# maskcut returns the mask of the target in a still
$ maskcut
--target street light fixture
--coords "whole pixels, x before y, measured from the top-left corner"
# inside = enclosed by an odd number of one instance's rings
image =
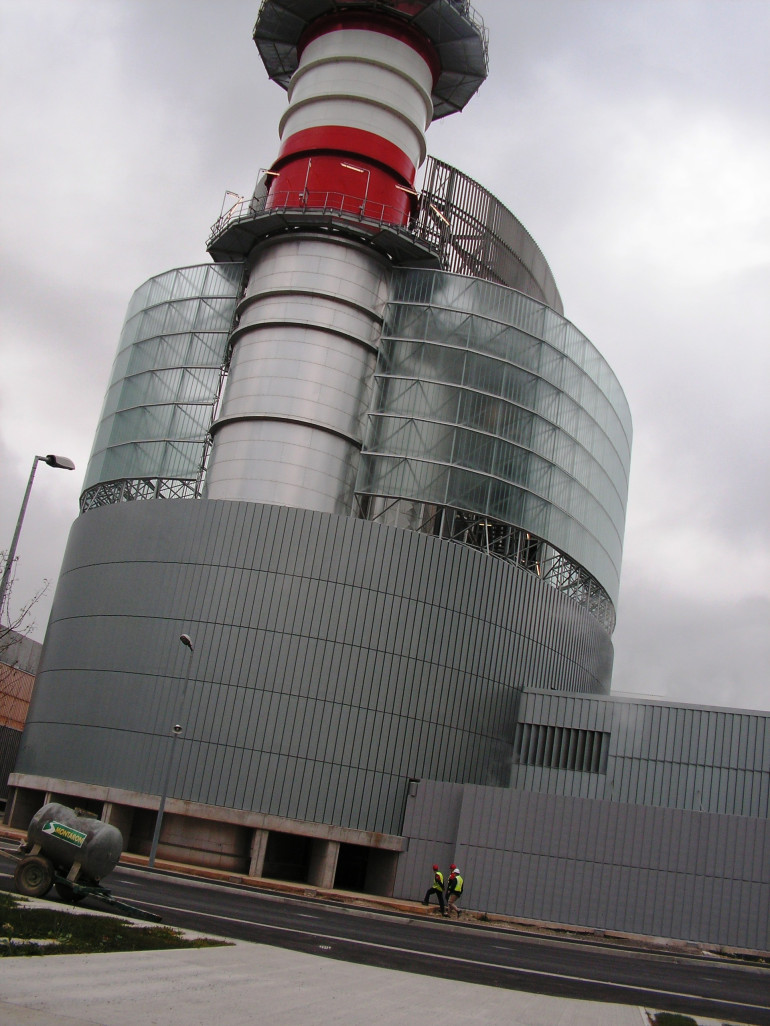
[[[6,563],[0,584],[0,618],[5,607],[6,595],[9,583],[11,571],[14,562],[16,549],[26,510],[38,462],[43,462],[50,467],[69,470],[75,470],[75,465],[72,460],[66,457],[50,454],[45,456],[35,456],[33,462],[12,541],[7,556]]]
[[[154,868],[167,795],[170,783],[172,769],[174,764],[175,747],[172,742],[181,735],[184,727],[180,724],[174,724],[171,730],[172,747],[167,756],[166,768],[150,851],[148,865],[150,869]],[[190,635],[182,634],[179,640],[191,652],[187,664],[187,670],[179,702],[180,709],[184,708],[184,700],[191,673],[192,657],[194,649]]]

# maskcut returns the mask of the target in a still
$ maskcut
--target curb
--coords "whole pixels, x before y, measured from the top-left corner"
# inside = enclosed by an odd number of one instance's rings
[[[768,953],[756,950],[714,946],[691,941],[642,935],[513,917],[463,907],[459,922],[470,928],[500,930],[531,936],[534,940],[541,936],[573,943],[592,944],[607,947],[618,947],[664,955],[676,954],[689,958],[768,959]],[[119,861],[120,866],[153,872],[161,872],[219,883],[292,898],[303,898],[343,906],[362,911],[376,911],[444,922],[437,906],[425,907],[421,900],[410,900],[316,887],[310,885],[256,877],[156,858],[154,870],[147,870],[148,856],[124,852]],[[0,838],[22,841],[26,838],[26,832],[0,824]]]

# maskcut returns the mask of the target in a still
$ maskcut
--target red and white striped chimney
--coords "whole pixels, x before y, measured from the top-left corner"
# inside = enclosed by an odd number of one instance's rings
[[[464,0],[355,0],[342,6],[335,0],[263,0],[254,36],[271,77],[288,88],[289,105],[280,122],[281,150],[269,173],[265,214],[255,214],[254,246],[248,254],[249,278],[232,341],[230,373],[212,438],[205,493],[213,499],[240,499],[346,514],[351,513],[392,263],[376,239],[377,231],[403,232],[416,208],[415,175],[426,155],[425,131],[433,118],[461,109],[486,75],[486,39]]]
[[[333,206],[341,202],[344,208],[395,224],[405,224],[413,207],[415,173],[426,157],[425,132],[433,117],[432,91],[440,69],[438,57],[429,39],[416,28],[373,10],[366,14],[353,10],[324,17],[313,23],[301,38],[299,66],[290,83],[288,108],[280,122],[281,148],[272,170],[277,173],[270,186],[269,205]]]

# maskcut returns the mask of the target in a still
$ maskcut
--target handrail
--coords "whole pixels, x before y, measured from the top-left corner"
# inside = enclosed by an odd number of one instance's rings
[[[402,208],[357,195],[335,191],[295,190],[272,192],[267,196],[239,199],[219,217],[212,227],[207,245],[211,246],[220,236],[232,226],[271,214],[304,213],[348,217],[370,227],[402,231],[434,245],[440,243],[440,234],[433,225],[424,223],[421,218]]]

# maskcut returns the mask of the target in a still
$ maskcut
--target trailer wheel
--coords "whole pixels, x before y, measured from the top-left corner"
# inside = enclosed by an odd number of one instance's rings
[[[49,859],[38,855],[31,855],[22,859],[17,865],[14,875],[14,882],[16,889],[20,894],[30,897],[43,897],[52,887],[54,880],[54,868]]]

